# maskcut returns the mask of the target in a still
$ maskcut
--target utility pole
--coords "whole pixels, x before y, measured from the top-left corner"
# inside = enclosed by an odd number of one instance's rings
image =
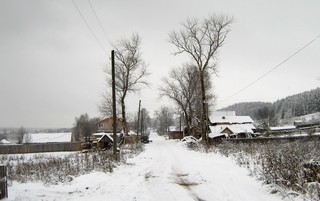
[[[209,106],[207,102],[206,103],[206,119],[205,123],[206,121],[205,125],[205,129],[206,141],[207,145],[209,141],[208,140],[208,135],[207,137],[208,129],[207,131],[209,124]]]
[[[144,124],[143,126],[144,122],[142,121],[144,121],[143,117],[144,118],[143,112],[141,112],[141,136],[143,136],[144,130]]]
[[[179,116],[179,129],[180,133],[182,130],[181,126],[182,128],[182,121],[181,123],[182,118],[181,120],[181,113]]]
[[[116,111],[116,98],[115,81],[115,67],[114,54],[114,50],[112,50],[111,53],[111,59],[112,77],[112,102],[113,120],[113,149],[114,159],[117,160],[119,159],[117,149],[117,135],[116,133],[117,129],[117,125],[116,120],[117,122]]]
[[[139,135],[139,131],[140,121],[140,110],[141,104],[141,100],[139,100],[138,114],[138,118],[137,127],[137,135]]]

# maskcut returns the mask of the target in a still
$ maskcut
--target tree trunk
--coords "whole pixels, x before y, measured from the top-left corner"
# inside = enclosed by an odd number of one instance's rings
[[[122,114],[122,118],[124,122],[125,127],[124,131],[126,135],[127,133],[127,129],[126,131],[127,125],[126,117],[126,113],[125,108],[126,110],[125,105],[125,100],[123,97],[121,100]]]
[[[205,89],[204,76],[204,72],[203,70],[199,72],[200,74],[201,89],[202,103],[202,112],[201,119],[202,117],[201,126],[201,135],[203,142],[207,143],[206,128],[207,121],[206,108],[206,96]]]
[[[190,125],[191,125],[189,121],[190,118],[186,110],[184,110],[184,118],[185,116],[184,121],[186,122],[187,132],[189,136],[191,134],[190,129]]]

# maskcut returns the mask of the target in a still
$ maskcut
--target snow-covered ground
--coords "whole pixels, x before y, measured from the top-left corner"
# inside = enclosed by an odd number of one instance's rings
[[[23,136],[23,143],[41,143],[58,142],[71,142],[71,136],[72,136],[71,132],[67,133],[28,133]]]
[[[180,142],[167,140],[152,132],[150,138],[153,142],[146,145],[146,150],[138,156],[129,160],[127,165],[120,166],[112,173],[108,173],[96,172],[78,177],[68,183],[50,186],[45,186],[40,183],[30,183],[22,184],[15,182],[9,188],[9,200],[74,200],[78,201],[83,200],[138,201],[166,201],[181,200],[186,201],[191,200],[238,201],[242,201],[260,200],[258,201],[282,200],[280,195],[270,194],[267,186],[263,186],[260,182],[249,176],[247,169],[238,167],[232,159],[223,157],[215,154],[208,154],[191,151],[186,149]]]

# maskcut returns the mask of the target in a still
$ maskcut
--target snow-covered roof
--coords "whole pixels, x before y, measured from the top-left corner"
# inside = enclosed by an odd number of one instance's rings
[[[131,129],[128,133],[128,135],[135,135],[137,134],[133,131]]]
[[[215,111],[210,115],[213,116],[236,116],[236,115],[235,111]]]
[[[178,130],[176,126],[169,126],[169,131],[180,131],[179,128]]]
[[[98,137],[96,138],[101,137],[105,134],[107,134],[111,136],[112,138],[113,134],[114,133],[109,133],[102,132],[98,133],[94,133],[91,135]],[[119,136],[123,133],[116,133],[117,136]]]
[[[209,126],[211,133],[209,133],[209,135],[218,137],[224,129],[229,128],[232,132],[236,134],[241,133],[253,133],[253,129],[255,129],[254,125],[250,124],[235,124],[231,125],[223,125]]]
[[[112,141],[113,143],[113,137],[110,137],[112,136],[108,133],[104,133],[98,140],[99,143],[100,141],[100,140],[104,138],[105,137],[106,137]]]
[[[210,138],[214,138],[218,137],[223,136],[227,137],[228,136],[224,133],[209,133],[208,136]]]
[[[215,116],[211,115],[209,118],[211,123],[223,123],[234,124],[239,123],[237,124],[248,123],[253,123],[253,121],[251,117],[249,116]]]
[[[255,127],[251,124],[236,124],[232,125],[229,125],[225,127],[228,128],[235,134],[242,133],[253,133],[253,129],[255,129]]]
[[[296,129],[296,127],[294,126],[282,126],[280,127],[270,127],[270,130],[275,131],[285,130],[289,130]]]
[[[2,139],[0,142],[0,144],[11,144],[11,142],[5,139]]]
[[[23,143],[37,143],[62,142],[71,142],[71,136],[72,136],[71,132],[69,133],[34,133],[24,134],[23,139]]]
[[[217,125],[215,126],[209,126],[211,133],[221,133],[221,131],[226,127],[223,125]]]

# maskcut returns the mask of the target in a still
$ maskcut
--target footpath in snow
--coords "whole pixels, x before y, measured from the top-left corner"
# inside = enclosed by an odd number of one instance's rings
[[[230,159],[214,154],[205,154],[187,150],[183,145],[176,141],[166,140],[153,132],[150,137],[154,142],[146,145],[146,150],[135,158],[128,160],[128,165],[120,166],[111,174],[96,172],[78,177],[70,183],[47,187],[39,183],[34,183],[20,184],[15,182],[13,186],[9,188],[9,200],[73,200],[78,201],[82,200],[139,201],[175,201],[179,200],[186,201],[257,201],[271,201],[283,200],[277,195],[273,195],[268,192],[268,188],[248,175],[248,171],[244,168],[240,168]]]

